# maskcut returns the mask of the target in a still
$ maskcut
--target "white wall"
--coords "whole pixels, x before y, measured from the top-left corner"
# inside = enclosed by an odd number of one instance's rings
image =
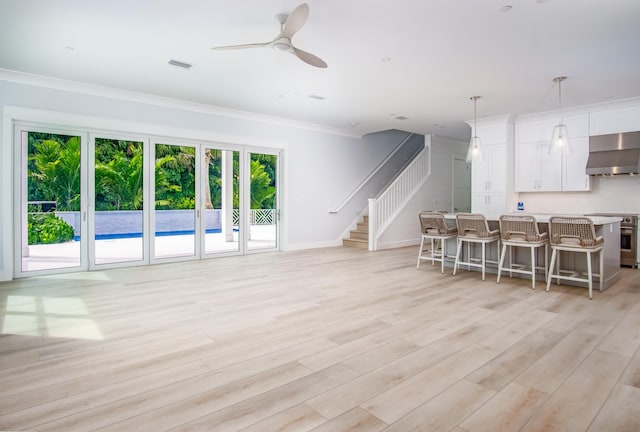
[[[378,248],[383,249],[413,245],[418,245],[420,241],[420,227],[417,214],[422,210],[442,210],[453,211],[452,199],[453,195],[453,162],[454,156],[465,159],[468,143],[437,136],[425,136],[425,144],[431,144],[431,174],[422,187],[406,205],[401,212],[392,222],[389,227],[380,237],[378,241]]]
[[[282,149],[284,169],[282,175],[282,249],[297,249],[341,244],[341,234],[355,217],[355,213],[366,207],[366,195],[339,214],[329,214],[329,210],[341,202],[391,151],[408,133],[399,131],[382,132],[360,138],[340,135],[313,126],[255,115],[243,115],[231,111],[228,116],[221,110],[114,90],[79,86],[70,88],[55,81],[39,80],[31,82],[26,78],[20,81],[6,79],[0,74],[0,112],[2,119],[0,126],[0,202],[1,206],[0,217],[0,281],[13,278],[13,225],[12,214],[13,178],[13,148],[12,121],[17,120],[87,130],[110,130],[214,142],[219,142]]]
[[[625,175],[610,177],[591,177],[592,191],[588,192],[527,193],[520,193],[520,201],[524,202],[525,211],[536,213],[564,213],[575,214],[598,213],[625,213],[640,214],[640,176],[631,176]]]

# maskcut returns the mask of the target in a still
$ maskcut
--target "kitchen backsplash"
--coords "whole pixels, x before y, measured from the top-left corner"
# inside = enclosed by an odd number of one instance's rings
[[[592,177],[592,191],[588,192],[528,193],[519,193],[518,201],[524,203],[525,211],[533,213],[559,213],[580,214],[596,212],[607,212],[640,214],[640,176],[621,175],[610,177]]]

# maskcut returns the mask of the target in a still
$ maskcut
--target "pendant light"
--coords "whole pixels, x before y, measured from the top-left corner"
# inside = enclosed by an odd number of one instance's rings
[[[561,116],[559,124],[554,127],[548,149],[548,154],[555,153],[572,153],[573,151],[569,137],[568,131],[566,125],[564,124],[562,116]],[[564,76],[560,76],[553,79],[558,84],[558,97],[560,110],[562,113],[562,99],[561,88],[562,82],[568,77]]]
[[[466,157],[466,162],[478,161],[482,162],[483,158],[480,139],[477,135],[477,100],[482,96],[474,96],[469,99],[474,100],[474,124],[472,134],[469,145]]]

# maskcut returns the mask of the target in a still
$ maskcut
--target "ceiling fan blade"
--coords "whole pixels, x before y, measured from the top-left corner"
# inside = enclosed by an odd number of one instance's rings
[[[269,46],[270,42],[266,42],[264,43],[243,44],[237,45],[223,46],[213,47],[210,49],[215,50],[229,50],[240,49],[257,48]]]
[[[294,56],[295,55],[303,61],[313,66],[320,68],[327,68],[327,63],[318,57],[312,54],[302,50],[292,47]]]
[[[285,23],[282,31],[281,36],[291,38],[305,23],[308,17],[309,13],[309,8],[307,4],[303,3],[296,7],[291,13],[288,17]]]

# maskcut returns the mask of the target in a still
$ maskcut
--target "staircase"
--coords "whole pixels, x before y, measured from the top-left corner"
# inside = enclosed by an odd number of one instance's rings
[[[351,230],[350,235],[348,239],[343,239],[343,247],[351,247],[363,249],[368,250],[368,235],[369,223],[368,216],[363,216],[362,221],[357,223],[357,227],[356,230]]]

